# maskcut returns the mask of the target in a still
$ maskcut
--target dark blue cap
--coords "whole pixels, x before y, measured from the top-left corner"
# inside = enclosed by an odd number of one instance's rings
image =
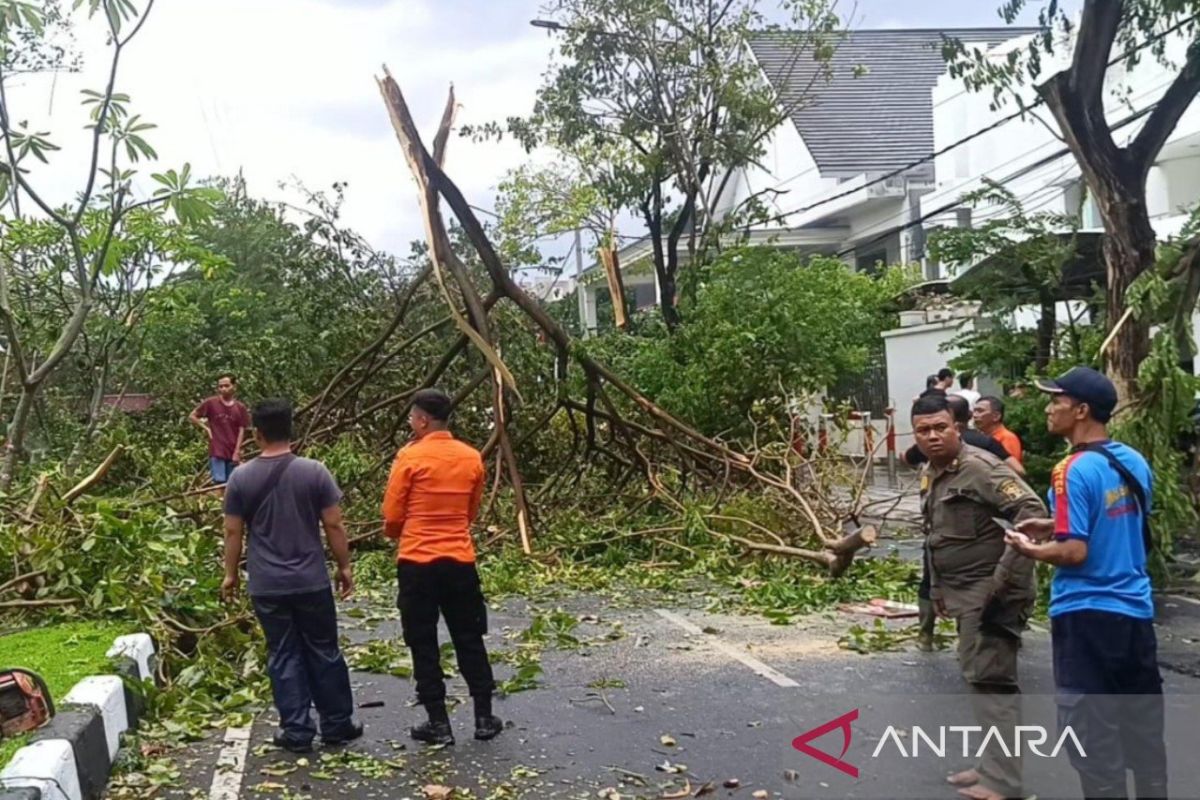
[[[1042,379],[1035,382],[1040,391],[1052,394],[1063,394],[1089,406],[1093,417],[1101,423],[1105,423],[1110,419],[1117,404],[1117,393],[1114,385],[1104,374],[1087,367],[1074,367],[1054,380]]]

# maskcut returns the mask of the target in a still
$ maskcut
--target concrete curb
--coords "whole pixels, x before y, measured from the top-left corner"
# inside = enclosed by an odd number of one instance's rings
[[[101,800],[120,745],[121,734],[133,729],[144,712],[144,697],[136,687],[141,682],[156,679],[156,649],[149,634],[140,633],[117,638],[107,654],[116,664],[116,675],[88,676],[75,685],[58,706],[58,713],[47,725],[36,732],[30,744],[20,749],[0,772],[0,800]]]

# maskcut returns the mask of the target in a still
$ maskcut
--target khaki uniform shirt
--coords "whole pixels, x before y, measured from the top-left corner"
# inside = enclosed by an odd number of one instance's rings
[[[992,609],[1001,624],[1018,632],[1024,625],[1036,595],[1034,563],[1004,544],[1005,529],[992,518],[999,517],[1012,522],[1047,516],[1046,507],[1031,488],[1005,464],[987,452],[964,444],[958,458],[941,469],[926,463],[921,474],[921,499],[933,599],[942,601],[950,617],[981,611],[990,598],[997,597],[1004,608]]]

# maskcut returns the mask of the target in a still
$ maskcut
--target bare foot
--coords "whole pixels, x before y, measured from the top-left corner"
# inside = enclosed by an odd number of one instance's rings
[[[975,785],[968,787],[959,789],[958,794],[963,797],[969,798],[972,800],[1006,800],[1006,796],[980,785]]]
[[[972,768],[967,770],[956,773],[947,778],[947,782],[954,786],[965,787],[973,786],[979,782],[981,777],[977,770]]]

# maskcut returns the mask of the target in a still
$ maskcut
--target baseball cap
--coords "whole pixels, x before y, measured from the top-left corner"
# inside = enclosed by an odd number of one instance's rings
[[[1103,423],[1109,421],[1117,404],[1117,393],[1114,385],[1105,375],[1091,368],[1079,366],[1071,369],[1054,379],[1040,379],[1034,382],[1038,389],[1045,393],[1066,395],[1090,406],[1093,416],[1096,420]]]

